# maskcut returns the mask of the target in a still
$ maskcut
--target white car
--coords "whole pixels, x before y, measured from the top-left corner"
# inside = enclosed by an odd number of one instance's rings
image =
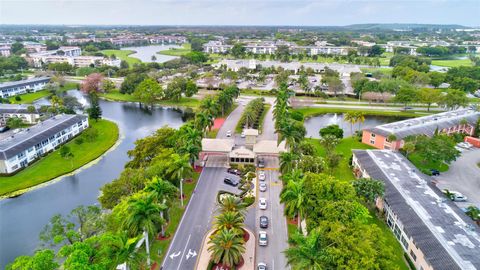
[[[467,201],[468,198],[466,196],[459,192],[458,191],[450,190],[445,189],[443,192],[445,194],[449,193],[452,194],[451,200],[454,201],[459,202],[463,202]]]
[[[265,181],[266,177],[265,172],[263,171],[259,171],[258,176],[259,180],[261,181]]]
[[[260,198],[259,201],[259,209],[264,210],[268,209],[267,208],[267,200],[264,198]]]
[[[266,263],[262,262],[260,262],[259,264],[258,262],[257,269],[258,270],[267,270],[267,266]]]
[[[268,242],[267,234],[266,231],[260,231],[259,234],[259,245],[262,246],[267,246]]]
[[[229,129],[226,133],[227,138],[228,137],[231,137],[232,135],[231,129],[230,131]]]
[[[245,136],[246,136],[244,131],[242,131],[241,136],[241,138],[245,138]]]
[[[458,143],[457,146],[461,148],[467,149],[471,149],[472,148],[472,144],[471,144],[467,142],[460,142],[462,143]]]
[[[265,192],[267,189],[267,184],[263,182],[259,184],[259,189],[261,192]]]

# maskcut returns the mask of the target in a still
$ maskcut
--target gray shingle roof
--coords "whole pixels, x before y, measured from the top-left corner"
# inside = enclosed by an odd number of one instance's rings
[[[1,83],[0,84],[0,90],[7,89],[14,87],[18,87],[33,84],[31,83],[49,82],[51,78],[47,77],[36,77],[34,78],[24,80]]]
[[[480,112],[470,109],[459,109],[461,110],[450,111],[433,115],[425,116],[381,125],[371,128],[365,129],[367,130],[385,137],[389,136],[390,134],[394,134],[399,140],[411,135],[418,135],[423,134],[431,137],[437,129],[440,130],[444,128],[449,128],[460,124],[463,119],[467,120],[471,125],[475,125],[480,116]]]
[[[34,106],[35,110],[33,113],[38,113],[38,109],[36,106],[29,104],[0,104],[0,114],[7,113],[20,113],[25,114],[30,113],[28,109],[29,106]]]
[[[8,159],[29,148],[45,140],[59,132],[88,117],[84,115],[66,115],[62,114],[48,119],[31,127],[13,135],[13,136],[0,141],[0,159]]]
[[[401,154],[387,150],[353,150],[355,155],[362,168],[374,179],[382,180],[385,184],[385,192],[384,199],[389,206],[403,224],[405,233],[414,240],[415,244],[424,254],[426,259],[434,269],[480,269],[480,229],[452,202],[445,197],[431,182],[431,178],[421,173],[407,160]]]

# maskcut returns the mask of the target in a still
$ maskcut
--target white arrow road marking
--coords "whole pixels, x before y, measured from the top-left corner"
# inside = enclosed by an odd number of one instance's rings
[[[173,253],[169,256],[172,260],[176,257],[178,257],[181,253],[181,251],[176,252],[178,253]]]
[[[195,250],[191,251],[193,250],[189,249],[188,254],[186,256],[187,261],[191,256],[192,258],[196,256],[197,254]]]

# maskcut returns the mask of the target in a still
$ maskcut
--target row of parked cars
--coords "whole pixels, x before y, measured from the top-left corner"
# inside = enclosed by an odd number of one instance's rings
[[[259,191],[262,192],[267,192],[267,186],[266,175],[264,170],[259,170],[257,174]],[[259,246],[268,246],[268,236],[266,231],[262,230],[259,233],[258,240]],[[269,218],[265,215],[261,215],[259,218],[259,225],[261,229],[266,229],[269,225]],[[258,202],[258,206],[260,210],[266,210],[268,204],[266,198],[261,197]],[[263,262],[259,262],[257,266],[257,270],[267,270],[267,264]],[[258,167],[263,169],[265,164],[263,159],[258,159]]]

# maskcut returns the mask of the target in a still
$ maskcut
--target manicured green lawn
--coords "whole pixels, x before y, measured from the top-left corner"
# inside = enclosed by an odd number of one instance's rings
[[[185,55],[190,52],[191,52],[191,45],[187,43],[185,44],[183,44],[183,48],[174,48],[157,52],[159,54],[167,55],[172,56],[181,56]]]
[[[336,148],[336,152],[342,156],[341,160],[338,167],[333,171],[332,175],[341,180],[354,180],[355,178],[352,171],[350,167],[350,158],[352,155],[352,149],[373,149],[373,147],[362,143],[358,141],[356,137],[348,137],[342,139]],[[304,138],[309,142],[313,143],[319,156],[323,157],[326,155],[325,150],[320,144],[319,139]]]
[[[441,172],[443,172],[447,171],[449,167],[447,164],[440,162],[433,162],[431,161],[423,162],[422,158],[416,153],[413,153],[409,154],[408,159],[421,171],[425,173],[430,171],[430,169],[436,169]]]
[[[241,89],[240,91],[242,95],[246,95],[261,96],[274,96],[276,95],[267,90],[249,89]]]
[[[159,264],[156,269],[158,269],[165,256],[172,239],[176,231],[184,212],[187,205],[190,199],[199,177],[200,173],[194,173],[193,182],[191,183],[184,183],[183,189],[185,194],[184,207],[182,208],[179,201],[175,202],[173,206],[169,212],[170,216],[170,222],[166,228],[166,234],[170,237],[165,240],[155,240],[152,245],[151,254],[151,259]]]
[[[432,60],[432,65],[448,67],[470,66],[472,66],[472,62],[468,59],[448,59],[444,60]]]
[[[46,90],[43,90],[35,92],[19,95],[21,99],[20,101],[15,100],[15,97],[10,97],[9,99],[12,104],[25,104],[32,103],[38,99],[50,96],[52,94],[48,91]],[[66,82],[64,86],[59,88],[59,91],[62,92],[69,90],[76,89],[78,84],[70,82]]]
[[[100,52],[107,56],[111,56],[113,53],[119,59],[124,60],[131,66],[134,64],[140,64],[141,62],[141,60],[133,57],[129,57],[129,55],[135,53],[134,51],[130,50],[102,50]]]
[[[86,140],[84,134],[81,134],[76,138],[66,144],[71,150],[74,156],[72,160],[67,160],[61,157],[58,150],[50,153],[45,157],[39,160],[13,176],[4,176],[0,177],[0,195],[3,195],[31,187],[48,181],[57,177],[73,171],[77,169],[100,156],[115,144],[119,136],[119,131],[116,124],[107,120],[100,120],[97,122],[91,121],[90,123],[98,132],[98,136],[92,143]],[[79,138],[83,138],[84,142],[80,145],[76,143]]]
[[[195,98],[182,97],[181,99],[177,101],[169,100],[159,100],[155,103],[159,105],[172,106],[189,107],[193,108],[197,108],[200,104],[200,100],[199,100]],[[100,94],[100,96],[108,100],[118,101],[125,102],[138,102],[138,98],[137,100],[134,95],[128,94],[123,94],[118,91],[110,91],[112,92],[104,93]]]
[[[370,73],[379,72],[383,74],[383,75],[390,76],[392,73],[392,68],[360,68],[360,70],[364,73]],[[386,65],[388,66],[388,62]]]
[[[338,108],[329,108],[307,107],[302,108],[298,108],[294,110],[303,113],[306,118],[315,116],[327,113],[335,113],[358,112],[362,112],[366,115],[379,116],[388,116],[409,117],[418,117],[427,114],[426,112],[418,113],[410,111],[405,112],[403,111],[390,111],[372,110],[364,109],[358,110],[360,109]]]

